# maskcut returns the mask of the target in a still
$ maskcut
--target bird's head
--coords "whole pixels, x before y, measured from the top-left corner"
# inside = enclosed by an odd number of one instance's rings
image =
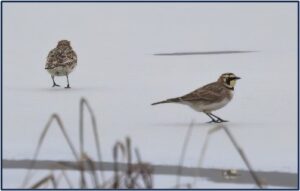
[[[71,41],[65,40],[60,40],[57,45],[57,48],[63,49],[71,47],[70,42]]]
[[[242,79],[241,78],[232,73],[225,73],[223,74],[219,77],[218,82],[222,83],[225,87],[229,89],[234,90],[234,87],[236,83],[236,80]]]

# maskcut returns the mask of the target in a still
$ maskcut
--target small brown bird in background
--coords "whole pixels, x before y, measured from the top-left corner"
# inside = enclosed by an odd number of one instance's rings
[[[241,78],[232,73],[223,73],[217,81],[206,85],[192,92],[181,97],[173,98],[151,104],[154,105],[165,103],[178,103],[187,105],[199,112],[203,112],[213,120],[209,122],[219,123],[224,122],[228,122],[215,115],[211,112],[217,110],[227,105],[233,97],[234,89],[235,83],[236,85],[236,80],[241,79]]]
[[[51,87],[59,86],[59,85],[55,83],[54,77],[57,76],[66,76],[67,80],[67,86],[64,88],[70,88],[68,75],[73,71],[77,64],[77,56],[75,52],[72,48],[70,44],[70,41],[66,40],[62,40],[58,42],[57,47],[51,50],[48,55],[45,68],[50,74],[53,82],[53,86]]]

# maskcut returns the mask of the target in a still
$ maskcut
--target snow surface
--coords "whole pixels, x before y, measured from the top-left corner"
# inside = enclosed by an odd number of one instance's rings
[[[31,159],[39,137],[47,121],[52,113],[59,113],[73,142],[78,148],[79,102],[81,97],[87,98],[97,117],[101,145],[104,161],[112,161],[112,145],[126,136],[131,136],[134,145],[140,149],[143,160],[156,164],[178,165],[183,141],[190,122],[194,120],[196,124],[190,138],[184,165],[196,167],[207,131],[215,126],[207,123],[208,117],[185,106],[174,104],[150,106],[151,103],[172,97],[180,96],[215,80],[223,73],[232,72],[241,77],[236,86],[233,101],[215,114],[231,122],[225,124],[232,132],[256,170],[297,172],[297,8],[296,3],[124,3],[5,3],[3,15],[3,159]],[[57,40],[69,39],[78,56],[78,66],[70,76],[71,89],[51,88],[52,82],[50,76],[44,69],[45,62],[48,51],[56,46]],[[211,136],[203,167],[246,169],[246,167],[224,133],[220,131]],[[55,124],[48,135],[39,159],[55,159],[70,160],[74,159]],[[226,50],[252,50],[258,52],[238,54],[177,56],[154,56],[155,53],[204,51],[223,51]],[[23,173],[13,173],[17,170],[4,170],[3,174],[4,178],[4,187],[19,187],[14,183],[23,179]],[[90,120],[86,117],[87,152],[96,158]],[[234,188],[245,185],[217,184],[204,181],[206,187],[218,187]],[[58,84],[65,86],[66,82],[64,77],[56,78]],[[161,178],[156,187],[168,187]]]

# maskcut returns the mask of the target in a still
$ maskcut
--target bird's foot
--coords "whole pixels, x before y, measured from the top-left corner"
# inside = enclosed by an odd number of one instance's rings
[[[205,123],[220,123],[216,120],[212,120],[207,122]]]
[[[65,89],[71,88],[68,84],[65,88],[67,88]]]
[[[221,119],[219,119],[218,118],[217,123],[229,122],[229,121]]]
[[[61,86],[57,84],[53,84],[52,87],[59,87]]]
[[[212,120],[208,122],[205,123],[218,123],[229,122],[227,120],[219,119],[217,120]]]

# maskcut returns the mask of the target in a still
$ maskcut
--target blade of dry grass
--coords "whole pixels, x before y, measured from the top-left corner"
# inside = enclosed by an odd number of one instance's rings
[[[87,188],[87,186],[85,174],[85,167],[84,163],[85,163],[83,156],[84,155],[82,152],[80,160],[77,161],[78,167],[79,167],[80,175],[80,188],[83,189]]]
[[[205,139],[204,144],[201,151],[198,164],[198,167],[201,167],[203,163],[206,152],[208,145],[210,139],[209,139],[211,134],[218,131],[219,129],[220,131],[220,127],[217,126],[213,128],[208,131],[206,136]]]
[[[208,130],[208,131],[205,137],[203,146],[201,150],[200,154],[197,165],[200,169],[203,163],[207,148],[208,148],[208,144],[210,139],[209,139],[212,133],[216,132],[216,131],[220,130],[220,127],[218,126],[213,127],[212,129]],[[195,176],[192,186],[193,184],[193,188],[196,185],[198,177],[199,177],[199,171],[197,171],[195,175]]]
[[[67,174],[65,170],[69,169],[67,168],[69,167],[64,164],[60,163],[54,163],[56,164],[52,166],[58,166],[60,169],[61,174],[63,178],[64,178],[70,189],[74,188],[74,187]]]
[[[88,171],[91,172],[91,177],[94,184],[94,188],[100,188],[100,185],[98,181],[98,177],[96,172],[95,161],[94,161],[87,155],[83,156],[85,157],[85,162],[86,160],[90,170]]]
[[[85,98],[81,98],[80,103],[80,113],[79,120],[80,127],[79,125],[80,137],[80,152],[81,154],[84,153],[84,113],[84,106],[86,107],[90,115],[92,123],[92,128],[94,136],[95,143],[98,160],[100,162],[102,161],[102,157],[100,145],[100,141],[98,132],[97,128],[96,119],[93,111],[90,105]],[[105,180],[105,176],[103,171],[100,171],[100,173],[103,183]]]
[[[127,136],[125,141],[126,143],[126,149],[127,153],[126,151],[127,159],[127,167],[125,183],[127,188],[134,188],[134,180],[132,176],[133,170],[132,166],[132,162],[131,145],[131,139],[128,137]]]
[[[55,120],[58,124],[59,128],[62,132],[62,133],[70,148],[76,160],[78,160],[78,156],[74,146],[69,137],[61,120],[58,114],[53,114],[50,118],[45,127],[39,139],[36,150],[35,150],[33,158],[33,161],[31,165],[33,167],[37,158],[44,140],[46,135],[48,131],[51,126],[51,125]],[[26,174],[23,182],[22,187],[26,187],[31,177],[31,170],[29,169]]]
[[[142,179],[146,188],[148,189],[152,189],[153,187],[153,183],[152,174],[153,170],[150,166],[149,164],[146,164],[142,162],[141,156],[139,151],[136,147],[135,151],[139,167],[140,166],[142,166],[140,172],[142,176]]]
[[[68,135],[60,117],[56,114],[52,115],[44,128],[38,142],[38,144],[34,154],[32,162],[23,182],[23,188],[27,185],[31,177],[31,171],[34,167],[46,136],[52,124],[56,121],[62,133],[76,160],[75,169],[80,170],[80,188],[87,188],[87,184],[85,176],[87,170],[90,174],[95,188],[127,188],[132,189],[143,188],[143,184],[148,189],[153,187],[153,180],[152,178],[153,168],[142,162],[139,151],[135,148],[135,152],[138,163],[133,165],[131,138],[126,137],[125,144],[117,141],[113,148],[114,174],[112,181],[106,181],[104,177],[102,157],[95,115],[88,102],[83,97],[80,101],[79,128],[80,136],[79,134],[80,144],[80,155],[78,155],[73,144]],[[259,188],[263,188],[262,184],[243,151],[240,147],[227,127],[222,124],[217,124],[219,125],[208,131],[204,143],[199,159],[199,166],[202,165],[207,148],[210,135],[222,128],[223,128],[226,134],[241,157],[249,170],[250,173],[256,184]],[[86,108],[91,118],[92,126],[98,161],[96,162],[85,153],[84,142],[84,108]],[[181,152],[179,163],[177,167],[176,187],[185,186],[191,189],[191,184],[181,184],[180,179],[183,173],[183,165],[189,141],[194,124],[193,120],[187,130],[184,140]],[[59,181],[63,176],[71,189],[73,188],[72,184],[65,172],[62,170],[60,176],[55,178],[54,173],[50,174],[31,186],[31,188],[40,188],[41,186],[45,186],[49,183],[52,183],[53,187],[57,188]],[[100,184],[97,172],[100,168],[100,171],[103,184]],[[121,163],[120,156],[125,163]]]
[[[179,166],[177,173],[176,180],[176,185],[180,186],[180,180],[182,168],[180,167],[183,165],[185,156],[186,154],[187,147],[189,142],[194,125],[194,122],[193,119],[189,126],[185,137],[184,140],[184,142],[182,148],[180,157],[178,166]]]
[[[46,184],[50,181],[52,184],[54,189],[58,188],[57,187],[57,183],[55,179],[53,174],[50,174],[43,178],[39,181],[31,186],[30,189],[37,189],[42,186]]]
[[[213,128],[214,129],[209,130],[205,138],[204,146],[203,147],[200,154],[198,166],[201,167],[201,166],[203,162],[204,158],[207,148],[209,139],[211,135],[212,134],[217,131],[223,128],[227,136],[228,136],[234,147],[237,151],[241,157],[243,161],[246,165],[251,175],[254,180],[256,185],[260,188],[263,188],[262,184],[259,179],[255,172],[253,170],[252,166],[251,166],[249,161],[241,148],[227,127],[223,124],[218,124],[218,125]],[[196,174],[195,176],[193,185],[195,185],[198,176]]]
[[[118,154],[121,150],[123,158],[125,155],[126,149],[124,144],[118,141],[119,142],[116,142],[113,148],[113,152],[114,168],[114,177],[113,181],[112,188],[118,188],[120,187],[120,183],[119,166],[118,162],[119,156],[119,154]]]
[[[260,180],[253,169],[248,159],[243,151],[235,139],[232,134],[226,126],[222,125],[221,127],[222,127],[228,136],[236,150],[237,150],[242,159],[246,165],[250,173],[256,184],[259,188],[263,188],[263,186]]]

